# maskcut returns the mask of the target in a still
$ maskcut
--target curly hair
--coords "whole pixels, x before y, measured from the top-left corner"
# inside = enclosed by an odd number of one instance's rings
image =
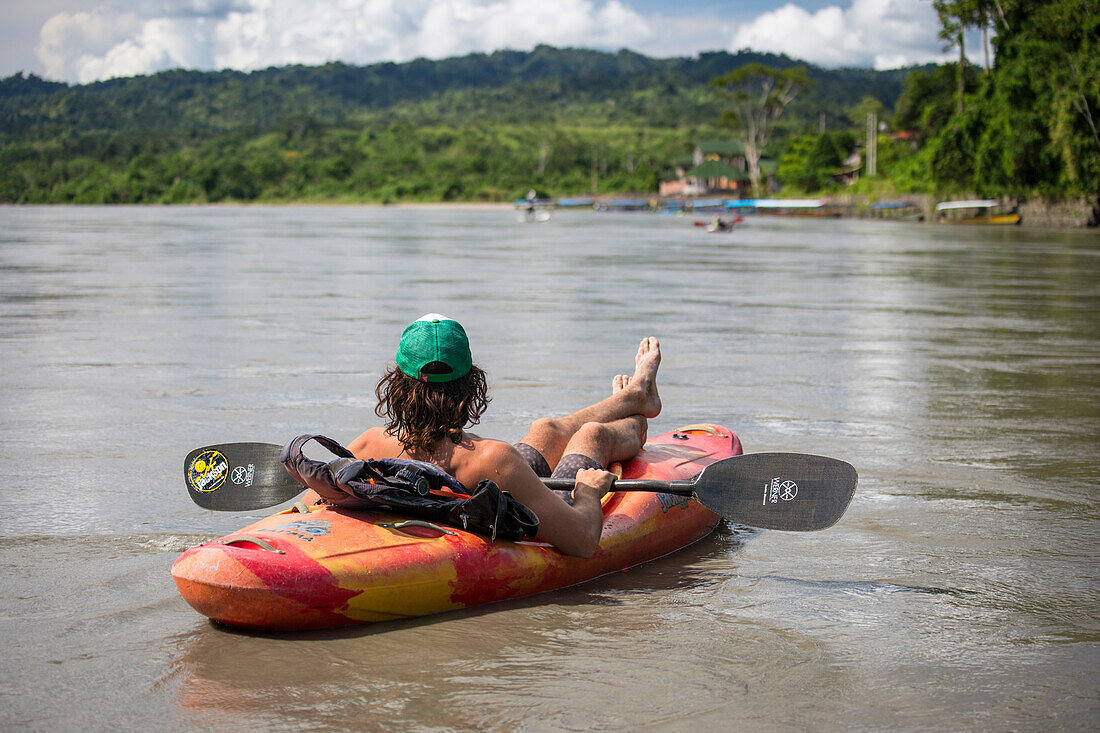
[[[435,444],[445,436],[457,444],[462,440],[463,428],[478,424],[490,401],[486,373],[475,364],[467,374],[450,382],[424,382],[408,376],[395,366],[385,373],[379,381],[375,391],[378,401],[374,412],[386,421],[385,430],[399,440],[405,451],[411,455],[430,455]]]

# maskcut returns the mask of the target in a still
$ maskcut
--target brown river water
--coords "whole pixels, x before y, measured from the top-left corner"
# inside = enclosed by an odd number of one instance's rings
[[[756,217],[729,234],[708,234],[688,219],[640,214],[557,213],[550,222],[523,225],[509,209],[306,207],[0,208],[0,643],[0,726],[5,730],[739,730],[1094,730],[1100,717],[1100,467],[1100,236],[1096,232]],[[653,434],[706,420],[737,431],[747,452],[790,451],[830,455],[853,463],[861,473],[857,496],[839,525],[817,534],[758,531],[724,522],[708,539],[654,562],[560,592],[422,619],[307,634],[244,634],[213,625],[179,598],[168,570],[181,551],[270,513],[211,513],[190,503],[182,481],[181,460],[194,446],[229,441],[283,442],[302,432],[322,432],[345,442],[375,424],[373,387],[407,321],[433,310],[463,321],[492,384],[493,402],[479,432],[514,441],[531,420],[602,398],[646,334],[661,337],[663,413],[650,424]]]

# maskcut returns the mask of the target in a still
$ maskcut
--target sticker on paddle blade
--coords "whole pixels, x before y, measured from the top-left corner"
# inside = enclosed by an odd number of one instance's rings
[[[229,463],[225,455],[217,450],[206,450],[197,455],[188,467],[186,478],[189,487],[195,491],[205,493],[213,492],[223,485],[229,472]]]
[[[779,477],[775,477],[769,482],[764,485],[764,490],[763,505],[776,504],[780,499],[786,502],[793,500],[798,495],[798,486],[794,481],[788,480],[783,480]]]

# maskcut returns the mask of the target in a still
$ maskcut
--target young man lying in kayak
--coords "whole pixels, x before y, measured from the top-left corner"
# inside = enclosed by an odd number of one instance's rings
[[[350,444],[349,448],[358,459],[407,458],[429,462],[448,472],[466,487],[475,487],[483,478],[493,481],[539,517],[538,540],[551,543],[566,554],[589,557],[596,551],[603,527],[601,499],[611,486],[613,475],[604,469],[612,462],[633,458],[646,440],[648,421],[662,410],[655,380],[661,357],[657,338],[643,338],[635,358],[635,374],[615,376],[610,397],[563,417],[538,419],[517,445],[478,436],[464,429],[478,423],[489,401],[485,372],[473,364],[467,336],[460,323],[437,314],[430,314],[409,325],[402,334],[395,365],[378,381],[376,414],[386,420],[386,426],[369,429]],[[547,476],[575,478],[571,504],[545,486],[538,478]]]

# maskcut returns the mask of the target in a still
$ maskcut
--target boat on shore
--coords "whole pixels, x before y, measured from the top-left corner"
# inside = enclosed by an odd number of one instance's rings
[[[1021,223],[1021,215],[1015,211],[1006,211],[999,200],[964,200],[940,202],[936,207],[936,221],[940,223],[961,224],[985,224],[1014,225]]]
[[[872,218],[886,219],[898,221],[904,221],[919,222],[924,221],[924,214],[920,206],[910,201],[896,201],[877,202],[868,206]]]
[[[730,211],[776,216],[788,216],[830,218],[838,218],[843,214],[839,208],[828,206],[822,199],[743,199],[726,202],[726,206]]]

